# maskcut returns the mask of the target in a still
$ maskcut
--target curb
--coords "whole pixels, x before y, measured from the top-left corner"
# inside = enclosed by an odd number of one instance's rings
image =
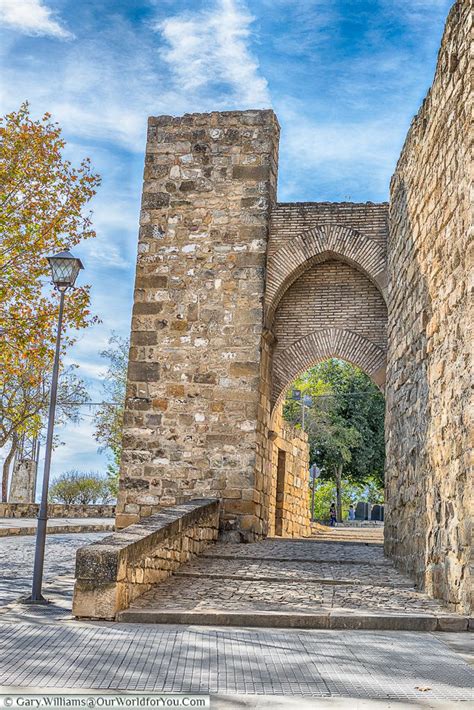
[[[461,616],[403,615],[352,614],[348,611],[330,611],[317,614],[298,614],[274,612],[231,612],[214,610],[208,611],[188,611],[176,610],[164,611],[145,609],[128,609],[118,613],[116,618],[118,622],[160,624],[177,624],[207,626],[223,626],[277,628],[300,628],[305,629],[415,631],[431,632],[435,631],[466,632],[469,627],[469,618]]]
[[[114,525],[112,524],[80,525],[64,525],[47,527],[47,535],[54,534],[98,532],[103,532],[114,531]],[[22,527],[0,528],[0,537],[36,535],[36,526],[34,527]]]

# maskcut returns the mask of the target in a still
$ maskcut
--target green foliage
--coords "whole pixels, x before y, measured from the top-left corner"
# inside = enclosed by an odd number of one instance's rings
[[[108,342],[109,347],[100,353],[109,363],[103,384],[104,400],[95,416],[95,439],[101,446],[99,451],[108,451],[109,455],[108,473],[111,489],[116,496],[118,492],[118,481],[122,448],[122,434],[129,349],[129,341],[113,332]]]
[[[108,478],[96,472],[82,472],[75,470],[70,470],[60,475],[49,489],[49,498],[50,502],[69,504],[106,504],[112,502],[114,495],[111,489]]]
[[[314,500],[314,518],[318,520],[329,520],[329,512],[331,504],[336,502],[336,484],[332,481],[325,481],[316,484]],[[343,518],[347,518],[349,506],[355,502],[357,498],[357,493],[360,487],[348,484],[348,481],[343,481],[342,494],[342,506]],[[311,505],[311,495],[310,497],[310,507]]]
[[[342,514],[343,520],[348,519],[349,505],[354,505],[358,502],[383,503],[383,492],[377,487],[377,483],[373,480],[369,480],[364,484],[351,483],[349,480],[342,480]],[[315,520],[329,520],[329,511],[331,504],[336,501],[336,486],[334,481],[328,480],[316,483],[315,497],[314,516]],[[311,507],[311,490],[310,492],[310,509]]]
[[[384,398],[374,383],[359,369],[339,360],[332,359],[313,367],[294,383],[293,387],[312,397],[312,404],[305,408],[305,428],[309,438],[311,463],[316,463],[322,470],[322,479],[330,479],[334,477],[336,469],[341,468],[343,478],[353,482],[363,483],[373,479],[379,488],[383,485],[384,467]],[[290,392],[283,409],[285,419],[301,426],[301,405],[293,401]]]

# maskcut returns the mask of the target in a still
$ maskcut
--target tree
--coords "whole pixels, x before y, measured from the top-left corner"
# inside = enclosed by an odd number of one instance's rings
[[[103,385],[104,394],[105,398],[95,416],[95,439],[101,446],[101,450],[108,450],[111,456],[108,467],[108,473],[111,480],[112,489],[117,493],[119,472],[122,450],[122,434],[127,376],[127,371],[129,352],[129,340],[113,332],[108,342],[109,347],[101,352],[101,356],[109,362]]]
[[[344,467],[351,462],[353,449],[359,445],[361,438],[360,433],[330,406],[326,410],[322,409],[318,411],[316,407],[309,421],[309,429],[313,442],[319,447],[313,452],[320,465],[323,478],[333,478],[336,485],[336,508],[338,521],[342,521],[342,480]]]
[[[58,477],[50,488],[49,493],[49,498],[50,502],[54,502],[68,504],[88,505],[97,503],[106,504],[111,502],[113,498],[108,479],[96,472],[91,472],[87,473],[74,470],[70,470],[65,472]]]
[[[39,430],[41,417],[44,412],[44,398],[49,391],[48,377],[53,361],[59,301],[57,292],[47,286],[49,279],[49,267],[45,257],[49,254],[73,248],[79,241],[96,236],[91,224],[91,215],[85,208],[101,182],[99,176],[93,173],[89,159],[84,159],[76,169],[63,155],[65,144],[58,124],[51,122],[49,113],[39,120],[31,119],[28,103],[24,103],[17,112],[10,113],[0,120],[0,231],[2,238],[0,249],[0,383],[0,420],[8,422],[1,433],[0,447],[11,445],[7,457],[11,462],[12,452],[22,434],[33,435]],[[84,286],[69,293],[65,303],[62,345],[63,351],[74,342],[73,329],[82,329],[97,321],[89,312],[89,286]],[[39,398],[39,407],[33,400]]]
[[[384,457],[384,399],[377,387],[362,371],[342,361],[333,359],[313,367],[294,383],[296,387],[311,398],[311,403],[306,408],[305,426],[309,439],[311,463],[316,463],[322,470],[322,479],[335,481],[338,518],[342,517],[342,479],[353,483],[366,484],[375,481],[379,487],[383,485]],[[293,422],[301,422],[301,409],[290,397],[286,400],[283,412],[286,419]]]
[[[51,373],[44,373],[40,380],[36,377],[30,378],[28,371],[22,376],[12,375],[8,380],[4,379],[0,383],[0,449],[6,447],[8,451],[3,463],[2,478],[2,501],[6,503],[11,464],[18,449],[22,434],[26,433],[29,437],[34,438],[41,435],[42,425],[48,410],[50,393]],[[76,374],[74,365],[62,371],[60,375],[58,390],[58,399],[56,413],[56,423],[61,424],[67,421],[78,422],[80,418],[78,405],[85,403],[90,400],[83,381]]]

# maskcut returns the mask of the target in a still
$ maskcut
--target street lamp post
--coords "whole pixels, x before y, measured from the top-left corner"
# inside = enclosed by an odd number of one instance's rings
[[[310,467],[310,475],[312,483],[312,490],[311,513],[311,522],[314,522],[314,516],[315,496],[316,480],[320,475],[321,471],[315,463]]]
[[[292,400],[296,403],[300,405],[301,409],[301,426],[303,433],[305,430],[305,408],[311,406],[313,401],[312,397],[308,395],[302,395],[301,390],[294,389],[292,393]]]
[[[47,257],[51,269],[52,279],[55,288],[60,294],[59,312],[49,407],[44,469],[41,500],[38,518],[33,576],[32,591],[31,595],[26,601],[33,603],[47,603],[42,594],[42,582],[48,510],[48,495],[52,448],[59,372],[61,334],[64,306],[65,291],[73,287],[80,270],[84,268],[81,261],[68,251],[63,251],[53,256]]]

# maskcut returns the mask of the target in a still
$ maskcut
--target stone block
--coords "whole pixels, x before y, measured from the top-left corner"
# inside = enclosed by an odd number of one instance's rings
[[[118,529],[122,529],[127,527],[138,522],[140,518],[139,514],[133,513],[135,514],[127,513],[117,513],[115,521],[116,527]]]
[[[232,176],[234,180],[264,181],[270,179],[270,166],[239,165],[234,165],[232,172]]]
[[[439,616],[437,622],[437,630],[447,632],[460,632],[469,630],[469,618],[461,616]]]
[[[115,583],[104,584],[100,584],[83,580],[76,580],[73,599],[72,613],[75,617],[108,620],[114,620],[117,612],[119,610],[117,602],[117,588]]]
[[[142,362],[129,362],[128,376],[130,381],[149,382],[157,382],[160,378],[160,363]]]

